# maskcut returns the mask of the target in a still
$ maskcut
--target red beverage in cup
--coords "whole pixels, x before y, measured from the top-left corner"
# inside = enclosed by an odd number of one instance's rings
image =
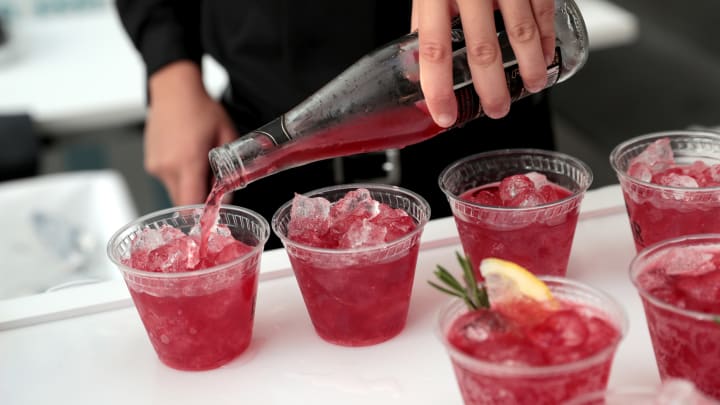
[[[273,217],[273,229],[284,243],[310,317],[317,334],[326,341],[343,346],[362,346],[375,344],[389,339],[401,332],[406,322],[422,230],[430,215],[428,203],[416,194],[397,187],[372,184],[362,185],[346,185],[317,190],[296,198],[279,209]]]
[[[440,174],[439,185],[448,198],[465,254],[469,257],[477,277],[481,279],[478,269],[480,262],[487,257],[495,257],[515,262],[536,274],[564,276],[567,270],[567,266],[582,199],[592,180],[592,173],[584,163],[570,156],[556,152],[528,149],[518,149],[482,153],[465,158],[450,165]]]
[[[720,234],[707,234],[681,237],[661,242],[642,250],[631,264],[631,278],[641,297],[661,379],[682,378],[691,380],[701,391],[720,400],[720,311]]]
[[[582,394],[605,389],[615,351],[627,328],[627,319],[621,307],[608,296],[581,283],[558,277],[541,276],[556,298],[555,306],[521,299],[487,309],[468,311],[464,302],[455,299],[441,311],[438,332],[449,353],[464,402],[468,405],[499,404],[509,405],[522,404],[542,405],[558,404]]]
[[[112,237],[108,247],[109,256],[120,268],[150,340],[160,360],[172,368],[184,370],[202,370],[216,368],[230,361],[242,353],[251,342],[258,273],[262,248],[269,235],[269,226],[260,216],[248,210],[226,206],[220,209],[220,223],[210,235],[205,253],[200,255],[200,233],[199,226],[203,206],[173,208],[148,215],[125,226]]]
[[[720,228],[720,134],[697,131],[681,131],[677,132],[664,132],[636,137],[616,146],[609,159],[620,181],[637,252],[656,242],[685,235],[719,232]]]

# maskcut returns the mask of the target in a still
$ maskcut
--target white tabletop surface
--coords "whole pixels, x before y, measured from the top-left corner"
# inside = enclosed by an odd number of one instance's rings
[[[450,363],[434,332],[437,308],[447,299],[426,284],[436,263],[443,263],[455,272],[453,252],[460,249],[453,220],[446,218],[430,222],[425,230],[407,326],[402,333],[388,342],[365,348],[345,348],[326,343],[315,335],[283,250],[264,253],[253,340],[248,351],[224,367],[206,372],[179,372],[162,365],[157,359],[123,283],[116,280],[90,286],[82,286],[33,297],[0,302],[0,402],[5,405],[64,403],[81,404],[239,404],[462,404]],[[628,265],[634,254],[634,247],[618,185],[590,191],[585,198],[570,260],[568,276],[589,283],[610,293],[626,308],[630,321],[629,332],[619,347],[610,378],[610,386],[654,385],[659,382],[641,303],[628,278]]]
[[[14,37],[11,43],[14,56],[0,65],[0,114],[23,112],[30,113],[40,129],[54,135],[61,135],[83,130],[91,130],[118,125],[141,123],[145,116],[145,74],[141,59],[132,46],[112,8],[96,11],[80,12],[52,17],[19,19],[12,32]],[[625,44],[633,40],[637,34],[637,20],[631,13],[604,0],[577,0],[588,25],[591,48],[600,49]],[[208,56],[204,61],[205,84],[213,96],[219,95],[227,82],[227,73]]]

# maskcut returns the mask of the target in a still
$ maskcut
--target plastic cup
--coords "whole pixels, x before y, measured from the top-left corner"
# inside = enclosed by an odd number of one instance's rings
[[[582,199],[592,182],[593,175],[589,167],[581,161],[564,153],[533,149],[508,149],[476,154],[450,164],[439,176],[439,186],[447,196],[463,248],[479,278],[479,264],[484,257],[496,257],[516,262],[536,274],[562,276],[566,275],[569,257]],[[524,174],[528,172],[537,172],[543,174],[552,182],[570,191],[572,196],[552,203],[526,208],[512,208],[482,205],[461,199],[462,194],[474,188],[500,182],[505,177],[516,174]]]
[[[152,345],[161,361],[169,367],[182,370],[202,370],[213,369],[229,362],[241,354],[249,346],[252,335],[255,304],[261,255],[265,243],[269,236],[269,226],[266,220],[251,210],[227,205],[220,206],[219,222],[229,228],[234,238],[253,248],[250,252],[230,262],[210,268],[187,272],[173,273],[150,272],[132,268],[123,264],[123,259],[129,255],[132,242],[143,229],[168,225],[179,229],[186,233],[200,221],[204,205],[176,207],[152,213],[125,225],[111,237],[107,249],[109,257],[120,269]]]
[[[663,240],[686,235],[718,232],[720,228],[720,187],[696,188],[688,188],[664,186],[647,182],[631,177],[627,172],[633,158],[645,150],[647,146],[661,138],[669,138],[676,162],[680,164],[691,164],[698,160],[711,164],[720,163],[720,134],[711,132],[685,130],[653,133],[632,138],[616,146],[610,154],[610,162],[619,180],[622,189],[637,252],[648,246]]]
[[[706,235],[689,235],[660,242],[643,249],[633,260],[630,265],[630,277],[640,296],[644,308],[646,320],[654,351],[656,362],[661,379],[680,378],[692,381],[700,390],[716,399],[720,399],[720,332],[720,313],[707,313],[685,309],[662,300],[652,294],[649,287],[658,288],[666,277],[652,277],[657,267],[662,266],[663,255],[671,249],[693,249],[701,247],[720,251],[720,234],[708,234]],[[720,281],[716,287],[711,285],[705,287],[720,289]],[[704,280],[703,283],[712,283],[712,280]]]
[[[589,309],[603,315],[619,332],[620,338],[595,354],[566,363],[543,366],[536,366],[521,364],[495,363],[475,358],[457,349],[448,341],[448,332],[454,321],[468,310],[465,303],[458,299],[453,299],[440,310],[436,332],[448,352],[465,405],[501,404],[506,405],[524,404],[543,405],[558,404],[586,393],[606,389],[612,361],[618,344],[627,331],[628,321],[625,311],[614,299],[605,293],[579,282],[560,277],[548,276],[539,276],[548,286],[555,297]]]
[[[349,184],[315,190],[304,194],[309,197],[323,197],[332,202],[339,200],[348,192],[360,188],[368,189],[372,198],[393,208],[404,209],[415,221],[417,226],[412,232],[397,240],[373,246],[351,249],[331,249],[314,247],[293,241],[287,237],[292,201],[286,202],[274,215],[272,221],[273,230],[284,244],[311,320],[317,334],[327,342],[344,346],[367,346],[385,341],[399,334],[405,327],[422,231],[430,216],[430,205],[419,195],[411,191],[394,186],[375,184]]]

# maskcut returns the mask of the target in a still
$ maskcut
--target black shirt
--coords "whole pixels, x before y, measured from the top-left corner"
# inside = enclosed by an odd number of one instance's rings
[[[149,76],[168,63],[184,59],[199,62],[203,54],[211,55],[228,70],[231,87],[224,103],[240,134],[253,130],[296,105],[369,51],[409,31],[411,2],[407,0],[362,0],[358,1],[312,0],[116,0],[120,16],[133,42],[143,56]],[[481,118],[429,140],[400,150],[401,185],[422,195],[430,202],[434,217],[450,215],[449,207],[437,184],[437,177],[442,169],[456,159],[485,150],[515,147],[554,148],[553,136],[547,97],[542,93],[514,103],[508,116],[499,120]],[[334,170],[338,164],[337,160],[319,162],[278,173],[250,184],[246,189],[236,192],[236,202],[259,212],[269,220],[276,209],[296,193],[330,185],[337,180]],[[378,173],[380,169],[377,156],[342,158],[345,173]],[[348,176],[342,182],[361,180]]]

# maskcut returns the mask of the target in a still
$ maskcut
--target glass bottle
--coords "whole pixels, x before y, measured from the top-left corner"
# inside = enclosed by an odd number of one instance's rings
[[[216,179],[216,188],[226,191],[242,188],[253,181],[283,170],[324,159],[354,154],[399,148],[425,140],[447,130],[434,123],[426,107],[420,85],[418,59],[418,39],[416,33],[410,33],[366,55],[315,93],[282,116],[228,144],[212,149],[209,154],[210,164]],[[585,24],[578,8],[573,0],[556,0],[555,13],[556,47],[554,60],[547,68],[547,87],[565,81],[583,66],[588,56],[588,39]],[[454,90],[458,104],[457,126],[484,115],[474,89],[467,60],[463,32],[457,18],[452,28]],[[524,89],[516,61],[500,16],[497,12],[495,19],[508,87],[512,100],[516,101],[530,94]]]

